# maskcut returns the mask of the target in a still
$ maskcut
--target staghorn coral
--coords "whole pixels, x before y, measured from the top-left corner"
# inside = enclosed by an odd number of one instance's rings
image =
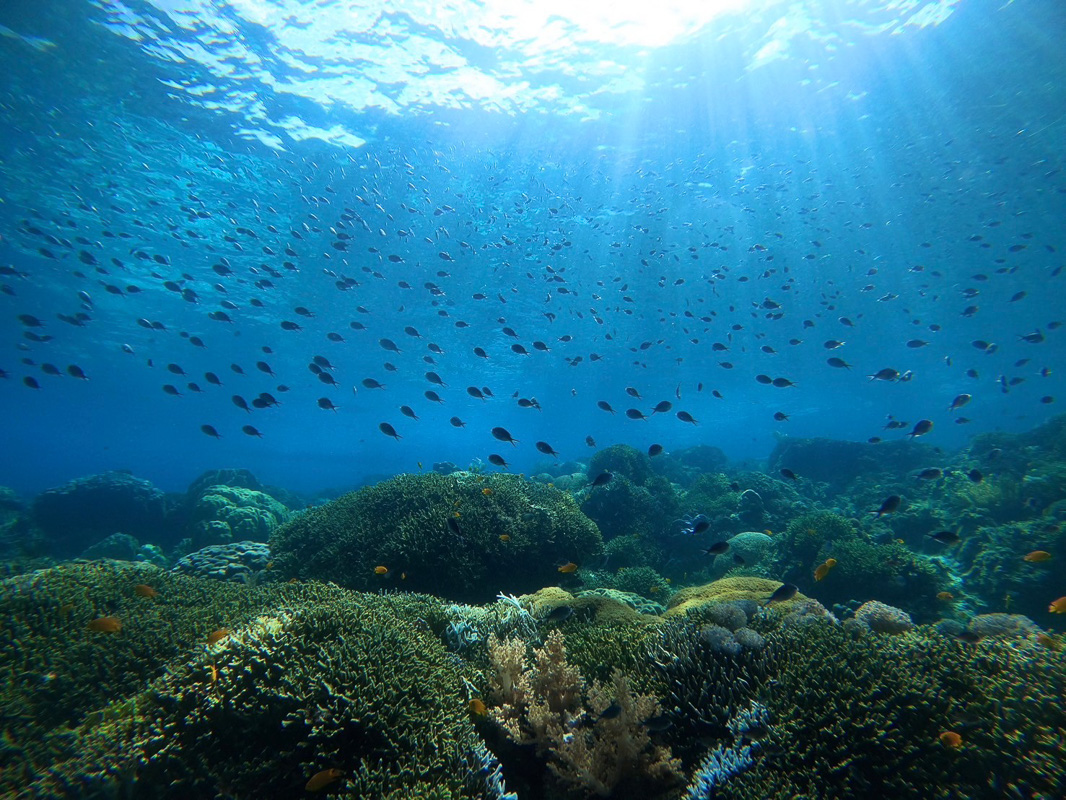
[[[665,792],[682,781],[679,762],[673,759],[668,749],[653,744],[643,723],[660,712],[658,702],[653,696],[634,694],[623,671],[614,669],[609,685],[595,681],[587,686],[578,669],[568,663],[563,635],[556,629],[549,634],[543,647],[533,650],[533,664],[528,666],[523,642],[489,639],[489,659],[492,669],[489,697],[493,704],[489,714],[515,744],[532,744],[566,793],[617,798],[644,798]]]
[[[494,798],[505,794],[495,762],[485,751],[466,712],[466,691],[459,665],[420,621],[435,601],[427,597],[363,595],[321,585],[243,586],[182,576],[127,564],[69,565],[5,581],[0,588],[6,642],[0,662],[7,733],[0,794],[35,798],[174,797],[286,798],[297,793],[311,775],[329,766],[345,772],[338,789],[363,797]],[[106,609],[124,621],[120,633],[87,632],[85,622]],[[205,644],[206,633],[225,624],[233,633],[212,646]],[[152,599],[135,595],[133,586],[148,581],[161,593]]]
[[[361,590],[396,587],[402,575],[404,590],[432,593],[459,602],[488,602],[499,591],[521,594],[558,581],[557,563],[568,561],[581,563],[601,553],[602,541],[596,526],[582,515],[569,494],[507,474],[479,475],[458,473],[447,476],[434,474],[402,475],[350,494],[307,512],[274,532],[269,545],[278,571],[284,578],[318,579]],[[388,573],[375,574],[375,566],[386,566]]]
[[[838,625],[781,626],[769,636],[775,656],[774,689],[761,697],[774,722],[759,744],[774,753],[730,780],[728,797],[742,800],[802,796],[834,800],[861,797],[883,797],[940,800],[952,798],[1061,797],[1066,791],[1066,742],[1061,735],[1066,722],[1066,664],[1059,653],[1019,640],[968,645],[921,627],[904,636],[870,636],[854,639]],[[940,745],[938,736],[947,729],[960,732],[963,743],[957,750]]]

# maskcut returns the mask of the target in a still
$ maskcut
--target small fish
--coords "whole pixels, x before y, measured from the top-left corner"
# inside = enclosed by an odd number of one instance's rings
[[[503,468],[507,468],[508,464],[503,458],[503,457],[497,454],[490,454],[488,457],[489,462],[496,466]]]
[[[950,592],[946,591],[942,591],[937,593],[936,597],[938,601],[945,602],[950,602],[954,600],[954,595]]]
[[[486,487],[481,490],[483,491],[482,492],[483,496],[490,496],[494,494],[494,490],[490,487]]]
[[[320,792],[336,782],[346,774],[339,769],[329,768],[321,771],[312,776],[305,785],[305,791],[312,792]]]
[[[544,622],[562,622],[571,617],[574,611],[572,607],[567,605],[561,605],[554,608],[545,618]]]
[[[701,551],[706,555],[718,555],[726,553],[729,549],[730,545],[727,541],[719,541],[704,549]]]
[[[940,478],[943,474],[941,469],[937,468],[928,468],[918,472],[917,478],[923,480],[932,480]]]
[[[616,699],[599,715],[599,719],[615,719],[621,715],[622,708]]]
[[[87,624],[87,629],[94,632],[113,633],[119,633],[122,629],[122,623],[117,617],[111,616],[104,616],[92,620]]]
[[[784,583],[774,591],[766,601],[764,605],[769,605],[773,603],[787,601],[793,598],[798,593],[798,586],[788,583]]]
[[[823,563],[816,568],[814,572],[814,581],[819,582],[827,576],[831,568],[827,563]]]
[[[206,638],[207,644],[214,644],[230,635],[230,630],[224,628],[220,628],[210,633]]]
[[[785,479],[793,481],[799,480],[795,472],[790,469],[786,468],[781,468],[780,473]]]
[[[941,544],[950,545],[954,544],[960,541],[959,535],[955,532],[946,530],[942,530],[935,533],[927,534],[928,537]]]
[[[374,573],[377,575],[386,575],[389,571],[388,567],[383,565],[379,565],[374,567]]]
[[[471,698],[468,702],[467,708],[471,715],[477,717],[486,717],[488,714],[488,709],[484,702],[479,698]]]
[[[537,441],[535,444],[537,450],[543,454],[550,455],[557,459],[558,459],[559,455],[552,447],[551,445],[543,441]]]
[[[963,742],[962,737],[957,733],[953,731],[945,731],[939,734],[938,738],[941,744],[949,748],[956,749],[962,746]]]
[[[976,644],[981,641],[982,637],[981,635],[971,630],[967,629],[956,635],[956,640],[966,644]]]
[[[386,422],[383,422],[378,425],[380,431],[384,434],[397,440],[402,438],[396,431],[392,425]]]
[[[648,453],[649,457],[655,457],[663,453],[664,449],[662,445],[658,444],[652,444],[648,449]]]
[[[518,440],[514,439],[506,429],[501,427],[494,427],[491,431],[492,436],[498,440],[510,443],[515,447],[519,443]]]
[[[1050,613],[1061,614],[1066,614],[1066,595],[1055,600],[1050,603],[1048,609]]]
[[[512,537],[508,534],[502,534],[499,536],[499,540],[504,543],[510,542],[511,538]]]
[[[138,597],[147,598],[154,598],[159,596],[159,592],[151,586],[144,584],[138,584],[133,587],[134,592]]]
[[[1036,550],[1029,553],[1023,557],[1024,561],[1032,563],[1041,563],[1050,560],[1052,557],[1051,553],[1041,550]]]
[[[661,714],[656,716],[646,719],[643,724],[649,732],[656,733],[661,733],[666,731],[673,727],[673,723],[666,714]]]
[[[613,477],[613,473],[608,471],[604,471],[597,476],[590,484],[591,487],[598,487],[606,485]]]
[[[923,419],[917,422],[907,436],[914,438],[927,434],[933,429],[934,424],[931,420]]]
[[[972,469],[966,473],[969,480],[974,483],[979,483],[983,481],[983,474],[977,469]]]
[[[899,509],[901,502],[901,496],[893,495],[885,499],[877,511],[872,512],[870,513],[875,513],[878,518],[885,514],[893,513]]]
[[[595,441],[593,437],[590,435],[585,437],[585,442],[588,447],[594,448],[597,446]]]
[[[201,431],[205,434],[214,438],[219,439],[222,437],[217,430],[213,426],[208,424],[205,424],[200,426]]]
[[[572,562],[568,562],[557,568],[560,573],[567,574],[571,574],[577,571],[579,567],[576,563]],[[1063,599],[1066,601],[1066,598]]]

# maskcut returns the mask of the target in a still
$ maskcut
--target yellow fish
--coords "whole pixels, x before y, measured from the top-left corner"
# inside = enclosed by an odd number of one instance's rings
[[[1051,559],[1052,557],[1051,553],[1041,550],[1037,550],[1029,553],[1023,557],[1024,561],[1032,563],[1040,563]]]
[[[384,575],[388,573],[388,567],[383,565],[379,565],[374,568],[374,573],[377,575]]]

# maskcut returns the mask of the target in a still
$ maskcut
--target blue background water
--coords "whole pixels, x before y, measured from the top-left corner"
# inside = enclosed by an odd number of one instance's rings
[[[22,273],[0,275],[0,366],[11,377],[0,382],[0,482],[27,493],[88,473],[124,468],[175,491],[208,467],[245,466],[265,481],[300,490],[351,485],[377,475],[502,454],[517,471],[550,462],[532,446],[542,439],[568,459],[588,456],[586,435],[606,444],[717,445],[736,459],[764,457],[780,434],[856,439],[901,437],[922,417],[936,424],[925,440],[951,449],[979,431],[1029,429],[1055,413],[1062,388],[1062,295],[1066,62],[1059,47],[1066,17],[1060,2],[966,2],[950,4],[762,3],[659,31],[669,5],[634,25],[601,26],[545,5],[531,21],[474,6],[260,3],[5,3],[0,15],[1,264]],[[267,391],[283,405],[248,414],[230,401]],[[337,387],[323,385],[306,366],[318,354],[334,363]],[[38,316],[51,342],[29,341],[18,315]],[[672,412],[631,422],[624,409],[649,410],[662,399],[675,403]],[[42,363],[83,368],[90,380],[43,374]],[[909,382],[869,381],[884,366],[914,374]],[[492,426],[505,426],[521,442],[517,449],[491,438]],[[236,304],[228,324],[208,318],[224,299]],[[792,389],[759,385],[756,374],[792,379]],[[166,280],[197,292],[197,304],[164,287]],[[81,328],[56,318],[81,311],[92,318]],[[950,414],[952,398],[965,391],[975,399]],[[512,394],[538,400],[542,410],[519,408]],[[471,385],[493,390],[487,402],[466,395]],[[902,430],[882,430],[888,414],[910,424]],[[382,436],[379,422],[394,424],[402,440]],[[847,359],[851,371],[826,366],[831,355]],[[444,390],[425,381],[431,369],[449,384]],[[342,253],[330,228],[352,236]],[[400,345],[400,355],[379,348],[383,336]],[[146,330],[136,320],[159,320],[166,331]],[[1018,338],[1038,330],[1047,338],[1035,345]],[[690,411],[700,425],[679,422],[676,410]],[[365,389],[364,377],[384,382],[384,392]],[[426,388],[439,391],[443,406],[424,399]],[[322,396],[339,406],[336,413],[316,407]],[[226,257],[232,277],[211,270]],[[107,271],[78,260],[84,250]],[[360,284],[341,292],[342,276]]]

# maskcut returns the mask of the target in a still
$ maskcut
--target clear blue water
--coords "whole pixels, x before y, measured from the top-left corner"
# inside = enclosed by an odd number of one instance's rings
[[[762,459],[780,436],[900,439],[921,419],[935,423],[923,440],[951,450],[982,430],[1026,431],[1052,416],[1065,400],[1063,330],[1066,107],[1065,11],[1055,0],[963,1],[952,3],[758,3],[711,14],[654,4],[626,22],[603,23],[612,6],[575,11],[565,5],[391,4],[260,2],[4,3],[0,13],[0,267],[0,370],[0,483],[27,495],[84,474],[126,468],[168,490],[182,490],[201,470],[245,466],[266,482],[308,492],[447,461],[464,465],[498,452],[519,472],[551,462],[533,444],[547,441],[564,461],[590,455],[586,442],[718,446],[734,459]],[[271,392],[281,406],[242,411],[231,396],[252,399]],[[325,385],[308,367],[315,355],[329,359],[336,386]],[[643,421],[625,418],[665,400],[674,407]],[[795,387],[763,386],[756,375],[788,378]],[[508,428],[518,447],[494,440],[493,426]],[[910,380],[870,380],[887,367]],[[491,400],[468,396],[468,386],[491,388]],[[972,394],[967,407],[949,412],[953,397]],[[885,431],[888,414],[907,426]],[[382,435],[384,421],[403,438]]]

